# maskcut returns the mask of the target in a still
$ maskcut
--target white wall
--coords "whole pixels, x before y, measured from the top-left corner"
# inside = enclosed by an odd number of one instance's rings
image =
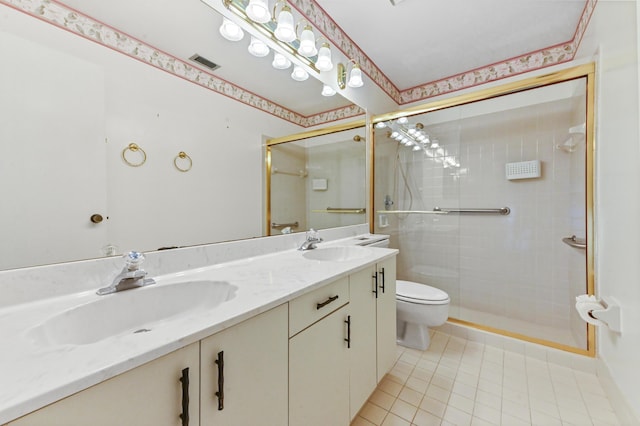
[[[640,162],[638,86],[638,4],[634,1],[607,1],[599,0],[578,53],[578,59],[594,57],[597,62],[596,177],[596,294],[613,296],[621,303],[623,327],[622,335],[618,335],[603,328],[598,329],[598,354],[608,369],[612,378],[638,419],[640,419],[640,369],[638,363],[640,348],[640,219]]]
[[[85,180],[88,173],[65,169],[77,163],[102,176],[87,189],[107,200],[107,208],[98,206],[95,212],[110,218],[100,225],[92,226],[85,211],[72,225],[80,229],[107,230],[107,236],[95,241],[84,256],[75,253],[74,229],[62,227],[59,220],[46,221],[47,215],[43,214],[42,244],[52,243],[56,258],[30,259],[25,263],[5,267],[15,267],[101,256],[101,246],[112,244],[123,250],[152,250],[164,246],[179,246],[258,236],[262,234],[263,200],[263,136],[273,137],[299,132],[302,128],[142,63],[122,54],[9,8],[2,7],[0,31],[10,38],[16,38],[36,47],[33,51],[21,51],[24,56],[32,55],[34,64],[28,65],[18,58],[3,57],[3,67],[30,67],[31,73],[16,73],[33,79],[61,85],[54,108],[70,111],[57,119],[62,130],[55,133],[48,131],[40,120],[11,116],[10,112],[3,116],[12,120],[22,119],[45,134],[40,141],[57,148],[47,152],[46,162],[55,174],[65,170],[79,181]],[[90,137],[84,137],[85,148],[65,145],[68,135],[76,134],[81,123],[86,128],[86,120],[73,112],[78,102],[89,96],[95,104],[78,107],[99,109],[100,123],[94,123]],[[90,205],[85,194],[68,187],[48,202],[45,208],[66,214],[69,206],[75,211]],[[148,158],[143,166],[134,168],[125,164],[121,157],[122,150],[134,141],[145,150]],[[2,226],[2,241],[25,241],[29,235],[5,222]],[[193,159],[193,169],[185,174],[175,169],[173,160],[181,150]],[[86,80],[87,69],[92,70],[101,86],[93,91],[78,91],[75,83]],[[27,81],[6,87],[16,90],[16,97],[27,97],[34,106],[42,101],[20,87],[31,85]],[[106,154],[88,164],[90,145],[106,145]],[[34,179],[32,175],[1,176],[16,188],[23,182]],[[5,153],[20,141],[3,135],[1,142]],[[48,193],[30,193],[31,199],[43,199]],[[68,238],[54,236],[51,229],[60,229]],[[57,52],[44,58],[42,52]],[[13,205],[5,197],[3,206]],[[75,67],[74,63],[84,63],[85,67]],[[65,78],[57,78],[63,69]],[[27,246],[41,243],[27,242]]]

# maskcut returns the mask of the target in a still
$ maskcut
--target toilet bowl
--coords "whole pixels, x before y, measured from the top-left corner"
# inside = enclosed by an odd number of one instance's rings
[[[397,280],[396,285],[397,343],[402,346],[422,350],[426,350],[430,342],[429,327],[435,327],[444,324],[448,317],[450,299],[446,292],[430,286],[409,281]]]

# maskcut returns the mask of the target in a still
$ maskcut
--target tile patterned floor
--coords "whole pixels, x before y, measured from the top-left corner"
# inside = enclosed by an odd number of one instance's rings
[[[593,426],[620,425],[597,376],[484,344],[434,332],[430,347],[424,352],[398,347],[397,361],[391,372],[386,375],[351,425],[356,426],[500,425],[510,426],[529,425]]]

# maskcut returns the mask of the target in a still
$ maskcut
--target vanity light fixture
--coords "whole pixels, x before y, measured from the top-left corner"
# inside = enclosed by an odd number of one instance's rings
[[[328,97],[332,96],[336,94],[336,92],[331,86],[324,84],[323,87],[321,94],[323,96]]]
[[[308,79],[309,78],[309,74],[300,66],[299,65],[295,65],[291,75],[292,79],[293,79],[297,81],[304,81]]]
[[[323,42],[320,48],[317,56],[316,67],[321,71],[329,71],[333,68],[333,64],[331,58],[331,53],[329,44],[327,42]]]
[[[292,63],[291,62],[291,61],[282,54],[277,52],[274,52],[274,58],[272,64],[273,67],[277,69],[286,69],[290,67]]]
[[[294,25],[294,19],[290,8],[284,0],[279,0],[274,7],[274,11],[273,16],[275,16],[276,9],[278,5],[282,2],[283,6],[277,17],[277,23],[276,27],[274,31],[274,35],[280,40],[284,42],[293,42],[296,38],[296,31]]]
[[[228,19],[229,18],[224,17],[221,25],[219,29],[220,34],[226,39],[230,41],[237,41],[241,40],[244,36],[244,32],[240,26]]]
[[[351,71],[349,74],[349,78],[347,81],[347,65],[342,63],[338,63],[337,70],[337,79],[339,89],[344,89],[348,86],[354,88],[362,87],[364,83],[362,76],[362,72],[358,63],[355,60],[351,59],[348,61],[353,64]]]
[[[255,22],[260,23],[268,23],[271,19],[271,15],[268,7],[267,0],[250,0],[245,10],[248,17]]]
[[[254,56],[259,57],[263,57],[269,54],[270,49],[266,44],[259,39],[251,35],[251,41],[248,47],[248,51]]]
[[[298,64],[304,70],[307,75],[304,79],[308,78],[309,69],[316,73],[332,71],[334,67],[330,43],[323,37],[315,38],[314,30],[310,23],[302,18],[294,27],[295,17],[287,0],[277,0],[270,14],[267,0],[221,0],[225,7],[242,22],[234,19],[239,25],[238,29],[252,32],[251,43],[248,49],[252,55],[260,57],[267,55],[271,48],[291,60]],[[339,64],[338,71],[338,85],[342,90],[348,85],[352,87],[361,87],[364,83],[359,64],[350,59],[354,63],[347,83],[346,68],[344,64]],[[290,66],[277,55],[274,55],[273,66],[278,69],[285,69]],[[293,73],[292,77],[300,79],[305,75],[299,71]],[[260,45],[259,39],[265,40]],[[224,38],[232,39],[223,34]]]
[[[297,52],[301,55],[308,58],[317,55],[318,51],[316,47],[316,40],[311,25],[307,23],[304,27],[300,35],[300,41],[299,46]]]

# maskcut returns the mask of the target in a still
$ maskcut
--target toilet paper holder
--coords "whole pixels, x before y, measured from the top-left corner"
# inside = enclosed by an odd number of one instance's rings
[[[581,295],[576,297],[576,309],[582,318],[587,322],[597,326],[604,325],[616,333],[621,333],[621,319],[620,304],[612,297],[603,296],[599,301],[594,295]]]

